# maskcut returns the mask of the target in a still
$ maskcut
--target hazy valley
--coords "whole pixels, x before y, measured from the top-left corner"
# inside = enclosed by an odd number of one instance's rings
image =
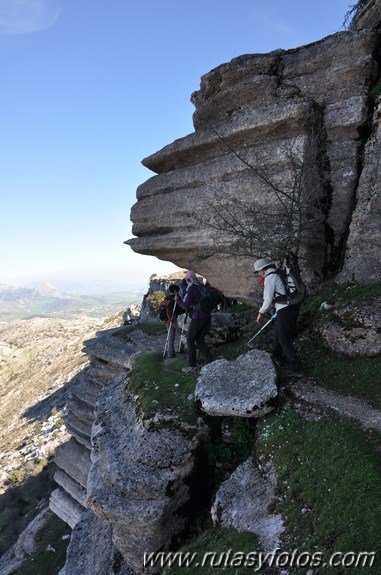
[[[66,319],[70,319],[81,316],[100,318],[107,317],[134,303],[140,302],[145,288],[137,286],[125,291],[106,293],[96,293],[82,294],[78,292],[65,292],[48,283],[44,283],[33,287],[16,287],[0,284],[0,321],[7,322],[19,319],[31,319],[35,317],[46,317]]]
[[[97,295],[83,295],[61,292],[50,284],[41,284],[36,287],[16,287],[0,285],[0,458],[1,465],[0,490],[32,471],[34,464],[48,460],[58,444],[67,439],[64,425],[62,425],[66,399],[78,373],[86,366],[87,358],[82,351],[84,341],[93,337],[98,330],[122,324],[122,313],[133,303],[140,303],[143,294],[138,290],[121,293],[109,293]]]

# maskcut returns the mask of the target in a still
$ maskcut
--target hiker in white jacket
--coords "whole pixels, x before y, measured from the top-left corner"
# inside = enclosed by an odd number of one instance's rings
[[[304,377],[303,369],[292,342],[292,338],[295,332],[296,323],[298,315],[298,306],[294,306],[274,301],[277,295],[285,295],[286,291],[282,281],[275,268],[266,259],[258,259],[254,265],[254,270],[264,281],[263,303],[259,310],[256,322],[261,323],[266,312],[270,310],[271,306],[275,305],[276,315],[274,327],[273,348],[273,356],[277,361],[281,362],[285,360],[288,364],[288,368],[282,372],[284,375],[290,377]]]

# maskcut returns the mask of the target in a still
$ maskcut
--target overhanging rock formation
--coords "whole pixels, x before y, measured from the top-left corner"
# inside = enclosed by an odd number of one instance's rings
[[[137,201],[131,212],[134,238],[127,241],[134,251],[171,261],[182,267],[192,267],[230,295],[244,299],[253,296],[252,259],[228,254],[232,239],[225,231],[215,229],[212,207],[236,200],[251,205],[262,206],[264,211],[271,211],[271,198],[266,181],[292,185],[292,167],[287,162],[286,149],[295,148],[299,165],[308,162],[309,175],[302,184],[317,191],[312,203],[320,202],[323,217],[302,239],[302,272],[307,282],[314,283],[329,274],[337,274],[343,267],[342,280],[372,281],[380,277],[378,259],[379,241],[374,236],[375,220],[368,207],[367,212],[369,223],[362,228],[362,251],[370,247],[367,267],[371,269],[364,280],[363,274],[355,274],[359,255],[353,247],[351,222],[354,210],[363,212],[369,202],[368,193],[357,194],[367,141],[371,132],[374,101],[368,95],[377,82],[379,71],[378,58],[379,38],[376,30],[362,28],[370,24],[365,17],[356,23],[356,29],[339,33],[298,49],[242,56],[218,67],[202,77],[200,90],[192,95],[195,132],[170,144],[144,160],[142,164],[157,173],[137,189]],[[344,261],[348,236],[351,249]],[[161,209],[164,203],[171,206],[171,212]],[[217,251],[216,242],[224,249]]]

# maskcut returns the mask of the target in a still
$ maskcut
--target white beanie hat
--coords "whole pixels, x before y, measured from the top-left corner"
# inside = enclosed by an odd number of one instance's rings
[[[257,272],[258,272],[263,269],[270,266],[271,265],[267,260],[263,259],[258,259],[260,260],[255,261],[254,266],[254,271]]]

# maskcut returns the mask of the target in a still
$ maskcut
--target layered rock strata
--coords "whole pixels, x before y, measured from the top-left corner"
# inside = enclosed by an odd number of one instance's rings
[[[113,529],[113,541],[130,567],[137,573],[141,572],[144,553],[169,549],[172,540],[186,528],[187,516],[180,511],[189,502],[191,495],[188,480],[196,468],[195,453],[200,445],[200,433],[186,434],[182,430],[164,428],[157,431],[146,429],[133,397],[126,395],[124,378],[117,378],[104,389],[99,399],[96,421],[93,432],[92,465],[88,479],[88,505],[101,520],[111,522]]]
[[[298,49],[242,56],[218,67],[202,77],[200,90],[192,95],[195,132],[170,144],[144,160],[143,164],[157,174],[137,188],[137,201],[131,212],[134,238],[127,242],[135,251],[171,261],[182,267],[192,267],[229,295],[243,299],[253,297],[252,259],[229,254],[229,243],[233,238],[213,227],[213,205],[239,201],[271,211],[269,188],[263,178],[256,175],[260,169],[271,184],[292,185],[292,174],[284,150],[291,146],[298,151],[295,159],[299,164],[308,161],[310,177],[303,184],[316,191],[314,198],[321,206],[323,219],[302,238],[302,273],[310,283],[340,270],[349,232],[349,246],[357,242],[351,224],[353,208],[362,213],[370,201],[367,194],[356,194],[363,164],[364,143],[369,135],[372,117],[372,103],[368,94],[377,81],[379,70],[378,60],[379,38],[376,30],[362,29],[359,24],[356,29],[339,33]],[[365,281],[377,279],[373,227],[378,223],[368,207],[369,233],[363,236],[362,248],[371,271]],[[359,259],[352,246],[345,263],[345,277],[351,276]],[[317,148],[309,159],[317,132],[318,137]]]
[[[88,477],[91,469],[94,474],[91,461],[93,446],[97,404],[104,401],[103,393],[106,393],[115,380],[121,377],[126,379],[137,357],[146,352],[163,350],[165,337],[148,335],[139,329],[132,330],[127,334],[119,328],[98,332],[97,337],[85,342],[85,350],[89,357],[90,363],[77,378],[68,401],[65,423],[71,439],[56,451],[55,461],[58,467],[55,477],[58,487],[51,496],[50,506],[53,511],[73,528],[80,519],[83,512],[87,507],[88,491]],[[208,340],[211,345],[220,344],[241,335],[243,327],[250,321],[250,314],[220,314],[213,314],[212,329]],[[132,397],[126,403],[137,408]],[[107,396],[109,403],[114,401],[111,393]],[[157,286],[154,281],[149,290]],[[154,436],[147,434],[146,441]],[[119,426],[119,422],[113,419],[115,425]],[[125,432],[120,430],[121,436]],[[98,458],[99,464],[103,460]],[[98,427],[95,433],[99,434]],[[125,334],[121,338],[120,333]]]
[[[365,147],[364,164],[356,194],[356,205],[353,212],[343,268],[339,276],[339,282],[353,282],[364,284],[374,281],[381,281],[381,260],[380,256],[381,246],[381,238],[380,234],[381,224],[381,194],[380,189],[381,169],[380,162],[381,140],[381,101],[379,97],[375,106],[372,125],[373,129]]]
[[[72,438],[57,450],[55,461],[58,467],[55,477],[58,487],[51,496],[50,508],[75,530],[68,551],[68,558],[63,573],[73,575],[98,572],[113,575],[132,572],[139,573],[143,571],[143,555],[147,553],[169,548],[172,541],[186,528],[188,519],[185,509],[192,499],[192,476],[196,475],[203,481],[203,473],[196,473],[198,462],[196,455],[205,439],[206,429],[203,425],[193,428],[188,423],[183,430],[179,421],[176,429],[151,429],[152,422],[146,423],[134,396],[128,393],[129,374],[135,359],[144,352],[163,350],[165,336],[150,336],[137,329],[127,335],[125,330],[115,329],[97,333],[98,337],[85,342],[85,348],[90,359],[90,365],[80,376],[68,404],[67,426]]]
[[[116,575],[158,572],[158,566],[144,566],[144,554],[173,550],[190,527],[195,510],[209,502],[213,480],[209,459],[210,444],[219,424],[210,426],[200,410],[199,417],[183,421],[176,410],[160,413],[160,407],[149,419],[142,409],[140,400],[130,389],[130,372],[137,358],[146,351],[163,351],[165,336],[150,336],[139,325],[136,329],[118,328],[98,333],[96,337],[84,343],[91,364],[77,378],[69,401],[66,423],[72,439],[58,449],[55,460],[58,467],[55,477],[58,487],[51,496],[50,508],[74,529],[68,550],[67,561],[61,575],[81,575],[94,572]],[[268,353],[254,350],[232,362],[235,388],[238,377],[246,391],[246,396],[256,394],[241,407],[246,413],[238,413],[236,404],[240,402],[238,390],[225,394],[226,409],[211,415],[238,415],[259,417],[273,409],[277,392],[275,371]],[[250,320],[250,313],[230,314],[220,312],[212,314],[214,327],[213,342],[225,342],[238,336]],[[209,373],[214,391],[209,389],[209,397],[214,394],[216,403],[221,403],[221,395],[215,384],[221,380],[226,382],[227,362],[218,360],[203,368],[200,380],[200,396],[205,390],[205,378]],[[250,390],[251,372],[267,371],[269,382],[258,393],[258,378]],[[195,402],[194,394],[188,394],[183,400]],[[248,415],[248,401],[252,412]],[[229,396],[232,409],[228,410]]]

